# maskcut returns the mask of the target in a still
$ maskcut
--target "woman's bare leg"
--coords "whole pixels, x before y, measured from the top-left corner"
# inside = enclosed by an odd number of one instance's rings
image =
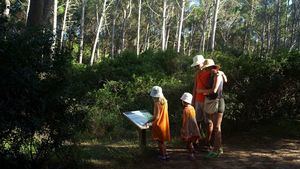
[[[221,147],[222,146],[222,142],[221,125],[222,121],[223,113],[215,113],[214,116],[213,120],[214,128],[213,126],[214,138],[214,146],[213,151],[217,152]]]

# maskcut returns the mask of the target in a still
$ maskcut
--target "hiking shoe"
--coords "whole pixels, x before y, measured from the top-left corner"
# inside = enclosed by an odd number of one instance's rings
[[[217,153],[212,151],[210,152],[204,157],[209,158],[216,158],[220,155]]]
[[[167,155],[165,156],[167,160],[171,158],[169,157],[171,156]]]
[[[219,154],[217,155],[222,155],[224,153],[223,148],[220,148],[217,153]]]

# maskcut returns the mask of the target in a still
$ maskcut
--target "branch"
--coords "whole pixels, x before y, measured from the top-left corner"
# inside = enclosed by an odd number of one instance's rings
[[[147,1],[147,5],[150,10],[155,14],[158,16],[161,16],[159,14],[152,9],[148,2]]]
[[[186,20],[193,12],[195,8],[194,6],[191,11],[183,20]]]

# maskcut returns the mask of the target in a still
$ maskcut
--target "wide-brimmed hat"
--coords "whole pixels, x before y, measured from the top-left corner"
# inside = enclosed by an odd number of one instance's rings
[[[150,96],[153,97],[159,97],[157,98],[162,97],[164,96],[162,92],[162,88],[159,86],[155,86],[151,89]]]
[[[203,63],[205,59],[204,59],[203,55],[197,55],[193,57],[193,64],[190,66],[193,67],[199,65]]]
[[[208,67],[212,67],[213,66],[217,68],[218,70],[220,67],[220,66],[215,64],[213,60],[211,59],[205,59],[205,60],[202,67],[200,68],[203,69]]]
[[[193,97],[192,94],[191,94],[187,92],[185,92],[181,97],[180,99],[185,102],[191,104],[192,102]]]

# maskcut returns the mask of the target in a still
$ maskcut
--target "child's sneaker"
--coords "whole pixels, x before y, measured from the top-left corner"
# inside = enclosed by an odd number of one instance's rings
[[[158,157],[159,159],[164,161],[168,159],[167,158],[166,156],[158,155]]]
[[[218,155],[222,155],[224,153],[223,148],[220,148],[218,151]]]

